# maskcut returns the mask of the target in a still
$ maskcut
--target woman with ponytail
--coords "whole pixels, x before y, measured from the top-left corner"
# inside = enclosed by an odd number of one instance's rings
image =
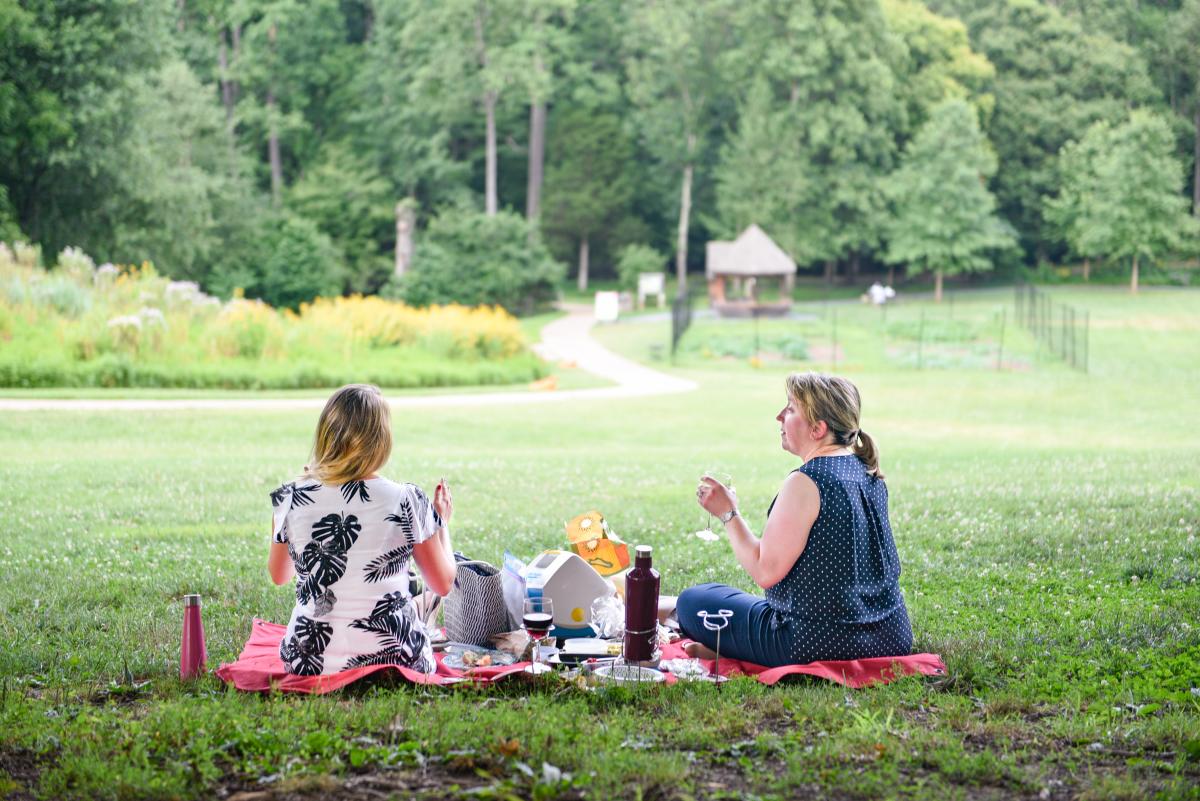
[[[813,372],[790,375],[786,381],[787,403],[777,416],[783,449],[799,457],[804,463],[787,477],[769,509],[762,537],[756,537],[738,513],[736,496],[729,488],[706,476],[696,491],[699,504],[722,521],[737,560],[767,595],[763,599],[724,585],[706,584],[687,589],[679,597],[677,611],[683,631],[696,642],[687,647],[691,655],[711,658],[715,635],[703,627],[699,612],[734,611],[728,630],[722,631],[721,654],[767,666],[909,654],[912,646],[911,626],[898,582],[900,565],[888,517],[888,496],[876,446],[860,425],[861,400],[857,388],[847,379]]]

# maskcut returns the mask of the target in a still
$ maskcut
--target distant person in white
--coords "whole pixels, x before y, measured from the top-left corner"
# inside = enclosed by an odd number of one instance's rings
[[[875,281],[868,290],[867,294],[872,304],[878,306],[882,306],[897,295],[895,291],[891,286],[883,286],[880,282]]]

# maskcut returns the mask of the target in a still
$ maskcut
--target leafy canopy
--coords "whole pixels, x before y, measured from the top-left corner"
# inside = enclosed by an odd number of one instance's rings
[[[1014,245],[1014,237],[1008,225],[995,214],[996,202],[983,181],[996,173],[996,161],[979,129],[974,109],[963,100],[947,100],[934,109],[929,119],[905,151],[901,166],[890,178],[887,189],[894,206],[886,257],[889,262],[908,264],[920,271],[936,270],[948,275],[989,270],[993,264],[987,253]]]

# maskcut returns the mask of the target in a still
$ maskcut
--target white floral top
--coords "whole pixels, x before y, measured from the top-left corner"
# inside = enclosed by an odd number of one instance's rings
[[[401,484],[382,478],[353,481],[341,486],[325,485],[312,478],[300,478],[273,491],[273,542],[286,543],[295,567],[297,600],[280,647],[280,657],[290,673],[301,675],[329,674],[364,665],[395,664],[431,674],[436,667],[428,637],[411,604],[408,566],[414,546],[434,536],[443,524],[428,497],[414,484]]]

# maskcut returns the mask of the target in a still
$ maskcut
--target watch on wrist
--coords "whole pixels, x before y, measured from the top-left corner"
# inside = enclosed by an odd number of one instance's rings
[[[728,512],[724,514],[719,516],[719,520],[720,520],[722,524],[726,524],[732,520],[736,516],[738,516],[738,512],[736,508],[731,508]]]

